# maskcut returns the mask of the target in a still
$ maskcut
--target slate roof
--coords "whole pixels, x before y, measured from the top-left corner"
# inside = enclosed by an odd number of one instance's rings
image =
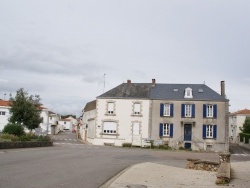
[[[148,83],[124,83],[110,90],[103,94],[96,98],[133,98],[148,99],[150,96],[150,88],[152,84]]]
[[[96,109],[96,100],[89,102],[85,105],[84,110],[84,112],[90,111]]]
[[[192,100],[204,101],[202,100],[221,101],[226,101],[227,99],[216,92],[204,84],[156,84],[155,86],[151,88],[151,92],[150,97],[152,99],[171,100],[194,101]],[[187,88],[191,88],[192,90],[193,98],[184,98],[185,94],[185,89]]]
[[[116,87],[97,97],[98,98],[130,98],[143,99],[166,100],[171,100],[192,101],[196,100],[200,101],[204,100],[219,101],[228,101],[228,99],[227,99],[204,84],[164,84],[158,83],[153,86],[152,87],[152,83],[124,83]],[[194,98],[184,98],[185,93],[185,89],[188,88],[188,87],[192,89],[193,97]]]

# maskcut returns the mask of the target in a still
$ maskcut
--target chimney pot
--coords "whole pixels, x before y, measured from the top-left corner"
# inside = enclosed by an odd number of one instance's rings
[[[131,82],[131,80],[127,80],[127,84],[130,84]]]
[[[221,81],[221,96],[225,97],[225,81]]]

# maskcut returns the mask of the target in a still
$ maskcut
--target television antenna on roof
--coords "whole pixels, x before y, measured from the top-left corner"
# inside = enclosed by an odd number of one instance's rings
[[[106,73],[104,73],[103,78],[104,82],[103,91],[104,94],[105,88],[105,79]]]

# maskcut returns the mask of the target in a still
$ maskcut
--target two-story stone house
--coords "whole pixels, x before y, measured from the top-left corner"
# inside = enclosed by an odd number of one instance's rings
[[[204,150],[221,151],[228,150],[228,128],[227,124],[228,105],[228,101],[225,97],[224,86],[224,82],[221,83],[222,89],[222,95],[219,94],[204,84],[155,84],[155,80],[151,88],[150,98],[152,102],[151,111],[152,114],[150,136],[151,140],[159,140],[167,142],[170,147],[177,148],[181,147],[190,148],[194,150]]]
[[[134,145],[140,145],[143,139],[153,140],[155,144],[160,144],[164,142],[173,148],[177,148],[181,147],[190,148],[194,150],[202,150],[223,151],[228,150],[228,123],[227,119],[228,109],[228,101],[225,96],[224,82],[221,82],[222,91],[221,95],[216,92],[204,84],[157,84],[153,78],[152,83],[131,83],[131,81],[124,83],[97,97],[96,102],[96,113],[93,124],[94,134],[94,138],[90,140],[92,144],[101,145],[108,143],[120,146],[124,143],[131,143]]]

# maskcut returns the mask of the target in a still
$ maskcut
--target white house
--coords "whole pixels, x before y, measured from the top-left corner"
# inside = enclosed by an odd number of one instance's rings
[[[76,131],[77,130],[78,120],[75,118],[71,116],[68,117],[64,119],[66,119],[71,121],[71,126],[70,130],[72,131]]]
[[[229,127],[230,141],[233,143],[239,143],[239,139],[240,127],[242,127],[245,121],[246,117],[250,117],[250,110],[248,109],[244,109],[230,114],[229,119]]]
[[[152,84],[132,84],[129,79],[126,84],[122,84],[98,97],[97,96],[96,103],[96,110],[92,109],[91,117],[83,119],[83,125],[88,125],[88,132],[87,141],[95,145],[99,145],[110,144],[120,146],[124,143],[131,143],[134,145],[141,145],[142,140],[149,139],[149,126],[150,116],[149,109],[150,105],[149,94],[149,88]]]
[[[9,121],[8,120],[10,116],[9,109],[10,111],[10,103],[9,101],[1,100],[0,98],[0,131],[1,133],[5,125],[7,125]]]
[[[57,125],[59,118],[60,120],[60,115],[49,111],[48,109],[44,107],[40,107],[41,113],[40,111],[40,116],[42,119],[42,121],[39,126],[40,126],[42,132],[45,133],[51,134],[51,126],[53,129],[53,134],[58,134],[58,132],[62,130],[62,127],[61,127]],[[9,123],[10,111],[11,106],[9,101],[1,100],[0,101],[0,131],[1,133],[3,129],[5,125],[6,125]],[[29,131],[26,127],[24,131],[29,132]]]
[[[96,109],[96,100],[93,101],[89,102],[85,105],[85,106],[82,112],[82,114],[80,120],[80,131],[79,129],[80,135],[82,140],[87,141],[91,143],[92,143],[95,137],[95,127]]]
[[[64,129],[62,130],[67,130],[72,131],[72,123],[71,119],[61,119],[58,121],[59,126],[60,126]]]
[[[60,115],[51,111],[49,111],[49,126],[51,131],[49,132],[53,135],[57,134],[61,131],[63,131],[63,127],[60,125],[58,123],[61,117]]]

